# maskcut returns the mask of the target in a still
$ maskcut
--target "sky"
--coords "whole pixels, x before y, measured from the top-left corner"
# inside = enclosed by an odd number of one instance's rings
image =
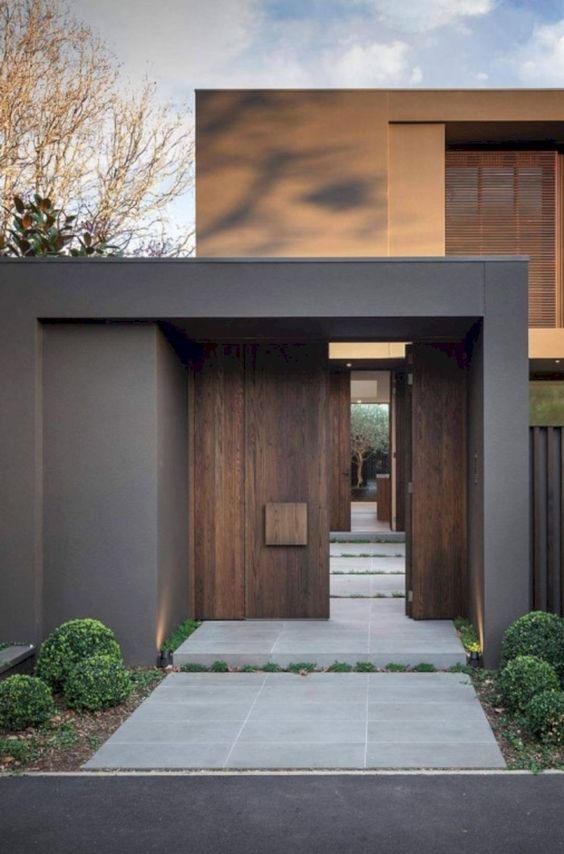
[[[160,97],[193,108],[195,88],[293,88],[418,87],[431,88],[564,87],[564,0],[66,0],[71,12],[100,35],[122,64],[122,79],[135,85],[145,78],[155,80]],[[193,223],[193,190],[170,206],[171,219]]]
[[[157,81],[164,96],[191,102],[195,88],[328,87],[564,87],[564,0],[70,0],[69,4],[76,16],[95,28],[122,61],[124,74],[133,79],[146,74]]]

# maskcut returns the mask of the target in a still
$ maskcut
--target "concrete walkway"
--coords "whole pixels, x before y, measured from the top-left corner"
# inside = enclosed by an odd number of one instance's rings
[[[262,665],[273,662],[285,667],[296,661],[308,661],[320,666],[328,666],[336,660],[354,665],[359,661],[367,661],[380,668],[392,662],[413,666],[422,663],[429,663],[442,670],[466,662],[465,654],[451,621],[413,621],[405,613],[405,582],[405,547],[403,543],[331,544],[330,620],[279,620],[207,621],[174,653],[174,664],[195,663],[209,665],[219,659],[234,667],[249,665]]]
[[[506,766],[468,676],[456,673],[409,673],[347,674],[315,673],[307,676],[262,673],[204,674],[177,673],[169,675],[86,764],[87,769],[265,768],[269,769],[470,768],[502,768]]]
[[[207,621],[177,649],[174,655],[174,664],[198,663],[210,666],[215,660],[222,660],[231,666],[262,665],[272,661],[284,667],[296,661],[307,661],[326,667],[336,660],[354,665],[359,661],[368,661],[380,668],[391,662],[414,666],[424,662],[442,669],[467,662],[465,653],[451,621],[414,621],[405,616],[405,600],[393,598],[333,598],[330,605],[331,620],[285,620]]]
[[[330,581],[330,597],[370,597],[381,596],[388,597],[392,596],[405,597],[405,574],[367,574],[358,573],[354,574],[332,575]]]

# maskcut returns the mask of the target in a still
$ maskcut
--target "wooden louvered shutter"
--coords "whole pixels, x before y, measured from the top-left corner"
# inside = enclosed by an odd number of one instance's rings
[[[529,255],[529,325],[535,327],[552,327],[557,325],[557,151],[462,151],[446,152],[446,255]]]

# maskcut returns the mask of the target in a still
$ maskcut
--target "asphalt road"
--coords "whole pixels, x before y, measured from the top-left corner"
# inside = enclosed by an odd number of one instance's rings
[[[564,775],[516,776],[422,776],[335,776],[131,777],[16,777],[0,779],[0,853],[5,854],[90,854],[94,852],[113,854],[156,852],[202,854],[350,854],[412,854],[460,854],[465,851],[474,854],[519,854],[564,852]]]

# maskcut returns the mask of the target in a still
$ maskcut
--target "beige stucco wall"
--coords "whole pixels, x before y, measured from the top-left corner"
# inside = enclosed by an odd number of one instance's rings
[[[388,166],[388,255],[393,256],[437,256],[445,254],[445,124],[390,124],[389,129]]]
[[[256,90],[197,91],[196,104],[196,217],[197,253],[201,256],[321,256],[436,255],[444,253],[444,135],[446,122],[564,122],[564,92],[560,90]]]
[[[198,256],[379,256],[387,254],[387,165],[388,147],[387,94],[382,92],[347,91],[272,91],[250,92],[231,91],[227,92],[200,92],[197,96],[197,163],[196,218]]]

